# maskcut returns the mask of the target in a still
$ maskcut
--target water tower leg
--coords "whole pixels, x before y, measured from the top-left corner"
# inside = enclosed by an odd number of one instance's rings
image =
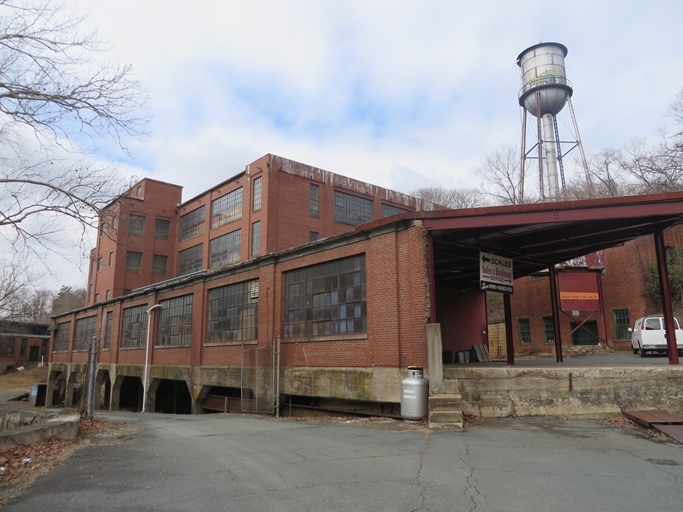
[[[549,198],[554,201],[559,199],[560,193],[556,152],[553,117],[550,113],[542,115],[543,122],[546,164],[548,179]]]

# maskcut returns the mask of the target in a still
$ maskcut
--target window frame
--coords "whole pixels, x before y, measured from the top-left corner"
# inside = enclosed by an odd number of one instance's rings
[[[160,301],[161,307],[159,313],[155,346],[159,347],[166,346],[190,346],[192,343],[192,330],[193,298],[194,294],[190,293],[169,299]]]
[[[282,335],[285,342],[299,339],[352,338],[367,337],[368,329],[367,299],[366,258],[365,253],[300,268],[283,273],[282,322]]]
[[[58,323],[57,327],[54,331],[53,352],[68,352],[69,350],[71,339],[71,328],[72,324],[71,320],[66,322]]]
[[[334,192],[335,201],[334,210],[334,218],[335,222],[356,226],[371,222],[374,218],[374,204],[372,199],[355,195],[336,190]]]
[[[126,251],[126,272],[142,273],[143,257],[143,253],[134,251]],[[138,260],[137,265],[131,260],[136,257]]]
[[[128,231],[129,235],[140,236],[144,236],[145,228],[145,216],[131,213],[129,216],[129,220]]]
[[[311,183],[309,190],[309,213],[310,217],[319,218],[319,185]]]
[[[552,316],[542,316],[542,321],[544,336],[544,344],[555,344],[554,321]]]
[[[252,211],[254,212],[258,211],[262,209],[262,178],[263,177],[259,176],[253,179],[252,186]]]
[[[184,241],[200,235],[204,233],[205,217],[205,205],[203,205],[181,216],[180,215],[179,224],[179,231],[178,229],[179,243]]]
[[[73,345],[73,351],[85,351],[89,350],[92,337],[95,336],[97,315],[77,319],[75,325],[75,331]]]
[[[630,326],[630,310],[627,308],[623,308],[619,309],[612,309],[613,317],[614,337],[615,341],[631,341],[631,333],[629,330]]]
[[[157,239],[170,240],[171,221],[167,219],[157,218],[155,220],[155,238]],[[162,225],[166,227],[160,227],[160,223]]]
[[[146,347],[147,321],[148,316],[147,312],[148,304],[144,304],[123,309],[122,330],[120,348],[125,349],[131,348],[136,349]]]
[[[518,318],[518,337],[520,345],[530,345],[532,341],[531,336],[530,318]]]
[[[184,275],[203,269],[203,243],[193,246],[178,252],[177,262],[178,272],[178,277]]]
[[[243,214],[243,187],[238,188],[225,194],[211,202],[211,230],[237,221],[241,219]]]
[[[208,290],[207,299],[206,344],[213,345],[217,344],[221,345],[240,344],[246,342],[258,343],[258,280],[250,280],[222,286]]]
[[[213,239],[209,243],[209,268],[213,269],[237,263],[241,261],[241,228]]]
[[[260,237],[261,229],[260,231],[261,221],[256,221],[252,223],[252,229],[251,238],[252,236],[251,245],[251,256],[252,258],[260,256],[260,241],[261,235]]]
[[[152,271],[153,275],[168,275],[168,256],[166,255],[153,254]],[[160,269],[158,263],[163,257],[163,272],[159,271]]]

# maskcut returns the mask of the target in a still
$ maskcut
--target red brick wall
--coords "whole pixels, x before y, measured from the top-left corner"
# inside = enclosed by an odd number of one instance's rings
[[[155,347],[158,322],[155,310],[151,328],[150,361],[156,365],[240,366],[242,345],[205,346],[207,296],[208,290],[215,287],[258,278],[260,285],[258,331],[258,347],[272,346],[276,337],[281,335],[282,301],[282,273],[290,270],[365,253],[366,268],[368,336],[339,337],[312,341],[290,342],[283,339],[281,346],[281,363],[283,367],[306,366],[335,367],[405,367],[409,365],[427,366],[425,325],[429,312],[424,230],[419,225],[406,230],[382,234],[344,245],[288,259],[284,255],[254,268],[239,269],[234,267],[224,274],[203,282],[181,285],[139,298],[131,298],[78,313],[77,318],[91,316],[94,309],[98,315],[98,332],[103,333],[102,319],[107,310],[114,312],[111,349],[100,352],[100,363],[143,364],[145,348],[119,349],[123,309],[144,304],[147,308],[166,299],[193,293],[192,347]],[[81,361],[86,353],[68,353],[54,354],[54,361]],[[68,318],[74,321],[76,315],[65,315],[56,320],[61,322]]]

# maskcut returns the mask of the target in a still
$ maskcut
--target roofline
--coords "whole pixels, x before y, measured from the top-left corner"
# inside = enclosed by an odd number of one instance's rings
[[[452,219],[459,223],[467,219],[477,218],[474,225],[490,223],[492,219],[504,216],[511,216],[509,220],[536,214],[547,217],[551,214],[557,214],[563,212],[609,208],[619,212],[629,214],[627,207],[641,207],[645,205],[654,205],[658,211],[669,208],[668,213],[675,214],[683,214],[683,191],[658,194],[652,194],[637,196],[625,196],[591,199],[510,205],[477,207],[464,209],[442,210],[411,212],[381,219],[357,226],[355,232],[370,229],[399,220],[411,219],[416,220],[424,220],[426,227],[430,221]],[[671,202],[680,203],[675,210],[662,204]],[[629,217],[634,215],[625,215]]]

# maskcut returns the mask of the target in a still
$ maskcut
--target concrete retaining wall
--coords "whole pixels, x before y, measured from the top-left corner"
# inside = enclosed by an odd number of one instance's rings
[[[551,369],[547,368],[532,369],[524,368],[477,368],[449,369],[444,383],[447,392],[460,393],[464,412],[485,417],[530,416],[560,416],[575,415],[608,416],[618,414],[623,410],[642,409],[660,409],[676,414],[683,414],[683,367],[666,366],[641,368],[627,367],[574,368]]]

